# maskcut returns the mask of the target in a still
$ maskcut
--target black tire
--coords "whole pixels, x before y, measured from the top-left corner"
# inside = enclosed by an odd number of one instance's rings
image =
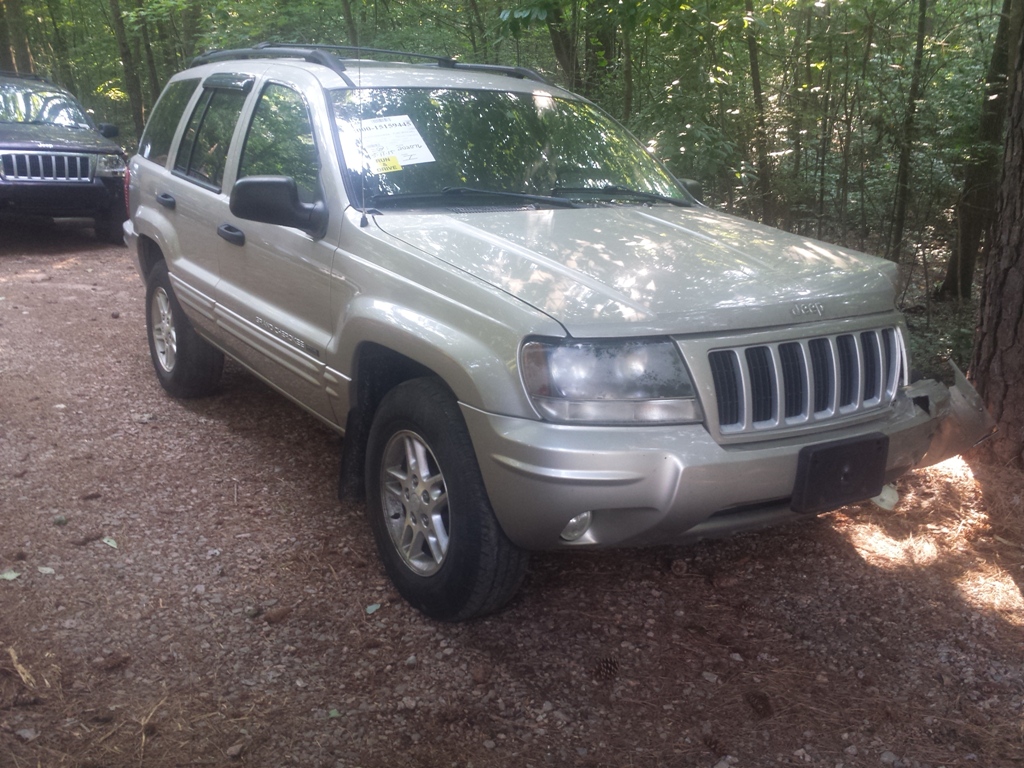
[[[207,396],[215,392],[223,369],[224,357],[222,353],[198,336],[182,309],[170,284],[166,263],[160,260],[152,269],[147,283],[146,302],[147,332],[152,361],[160,384],[172,397],[191,398]]]
[[[525,574],[529,555],[510,542],[499,526],[485,490],[469,435],[454,396],[438,378],[419,378],[398,385],[383,398],[371,425],[366,457],[366,509],[380,555],[391,580],[408,603],[433,619],[459,621],[489,614],[504,606],[518,590]]]

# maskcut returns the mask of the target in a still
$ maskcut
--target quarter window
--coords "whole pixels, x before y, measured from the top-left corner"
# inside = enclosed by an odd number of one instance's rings
[[[199,81],[197,78],[173,82],[168,86],[152,111],[140,142],[139,153],[142,157],[162,165],[166,163],[175,132],[183,112]]]
[[[295,179],[301,202],[311,203],[321,199],[319,156],[314,139],[308,110],[300,94],[290,88],[272,83],[265,88],[256,107],[243,152],[238,178],[260,175],[287,176]]]

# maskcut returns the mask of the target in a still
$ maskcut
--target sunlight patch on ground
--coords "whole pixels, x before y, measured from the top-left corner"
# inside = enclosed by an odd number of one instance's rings
[[[1019,549],[1019,545],[994,532],[990,522],[991,512],[971,467],[961,457],[954,457],[932,467],[916,471],[900,481],[901,499],[894,513],[886,513],[876,509],[870,519],[862,518],[856,524],[844,528],[844,534],[866,562],[875,567],[892,570],[911,567],[937,567],[948,574],[950,565],[956,572],[951,584],[965,604],[979,611],[996,613],[1013,626],[1024,626],[1024,593],[1011,574],[1000,564],[1002,558],[990,556],[1004,545]],[[1017,564],[1020,559],[1012,557],[1005,562]]]
[[[889,568],[905,566],[926,566],[936,561],[939,555],[939,549],[930,537],[914,536],[901,539],[891,537],[877,525],[865,524],[850,529],[847,534],[850,541],[865,561],[878,567]]]
[[[962,482],[974,483],[975,479],[971,468],[961,456],[955,456],[928,468],[922,471],[927,475],[937,476],[937,479],[942,479],[954,484]]]
[[[959,578],[955,584],[963,600],[974,608],[999,612],[1005,620],[1017,626],[1024,626],[1024,598],[1014,580],[999,566],[988,564],[978,564]]]

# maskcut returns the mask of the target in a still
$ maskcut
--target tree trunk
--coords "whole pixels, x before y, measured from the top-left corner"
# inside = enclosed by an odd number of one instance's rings
[[[14,70],[23,73],[34,73],[34,63],[27,35],[26,18],[22,0],[5,0],[7,25],[10,41],[10,45],[13,50]]]
[[[634,85],[632,40],[633,30],[628,27],[624,26],[622,32],[623,41],[622,46],[623,68],[623,121],[628,123],[633,113],[633,103]]]
[[[56,76],[59,83],[73,92],[77,90],[73,73],[70,66],[69,48],[65,35],[62,6],[54,0],[47,0],[47,9],[52,28],[53,36],[52,41],[53,57],[57,71]]]
[[[989,455],[1000,463],[1024,467],[1024,76],[1024,35],[1018,34],[1015,43],[1014,86],[1009,99],[1009,112],[994,242],[986,268],[980,308],[980,320],[972,367],[978,390],[999,427],[999,432],[986,444]]]
[[[824,236],[828,162],[833,128],[831,116],[832,104],[832,67],[833,61],[831,35],[828,39],[828,56],[825,68],[825,75],[821,93],[821,130],[817,158],[818,166],[817,170],[818,180],[816,226],[816,236],[821,240]]]
[[[342,8],[342,12],[349,38],[349,44],[353,46],[359,46],[359,41],[358,30],[352,8],[351,0],[342,0],[341,4]]]
[[[964,187],[957,206],[957,238],[947,266],[945,278],[938,291],[938,297],[969,300],[971,293],[979,244],[985,231],[991,226],[995,211],[1000,160],[999,146],[1006,114],[1006,80],[1009,67],[1009,20],[1013,0],[1004,0],[991,60],[988,69],[975,150],[965,172]]]
[[[143,55],[145,59],[149,83],[149,97],[148,106],[152,107],[159,97],[163,84],[158,73],[150,32],[150,23],[144,16],[140,21],[140,31]],[[142,0],[134,0],[136,9],[142,10]]]
[[[125,87],[128,97],[134,125],[136,139],[142,135],[144,120],[141,83],[135,59],[125,26],[118,0],[109,0],[109,5],[111,12],[111,21],[114,31],[123,68]]]
[[[15,64],[11,42],[11,37],[8,29],[7,14],[5,0],[0,0],[0,70],[15,71]]]
[[[556,7],[549,13],[547,25],[552,43],[554,54],[567,79],[566,87],[570,90],[576,90],[578,82],[578,66],[577,55],[574,37],[567,24],[560,8]]]
[[[925,32],[927,24],[927,12],[928,0],[919,0],[919,9],[917,39],[908,104],[903,122],[900,139],[900,155],[896,187],[896,196],[891,239],[886,257],[899,264],[902,257],[902,248],[910,188],[910,165],[917,101],[919,97]]]
[[[768,149],[765,106],[759,64],[757,39],[753,31],[753,0],[746,0],[745,5],[748,22],[746,38],[748,50],[752,87],[755,110],[755,133],[754,140],[758,174],[758,188],[760,200],[759,212],[762,220],[770,224],[775,224],[775,214],[772,199],[771,169]]]

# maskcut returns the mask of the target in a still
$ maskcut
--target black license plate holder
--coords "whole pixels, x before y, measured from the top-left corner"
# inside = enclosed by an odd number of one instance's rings
[[[888,454],[889,437],[881,433],[873,433],[863,436],[804,447],[799,454],[796,478],[791,504],[793,512],[814,514],[834,509],[879,495],[883,487]]]

